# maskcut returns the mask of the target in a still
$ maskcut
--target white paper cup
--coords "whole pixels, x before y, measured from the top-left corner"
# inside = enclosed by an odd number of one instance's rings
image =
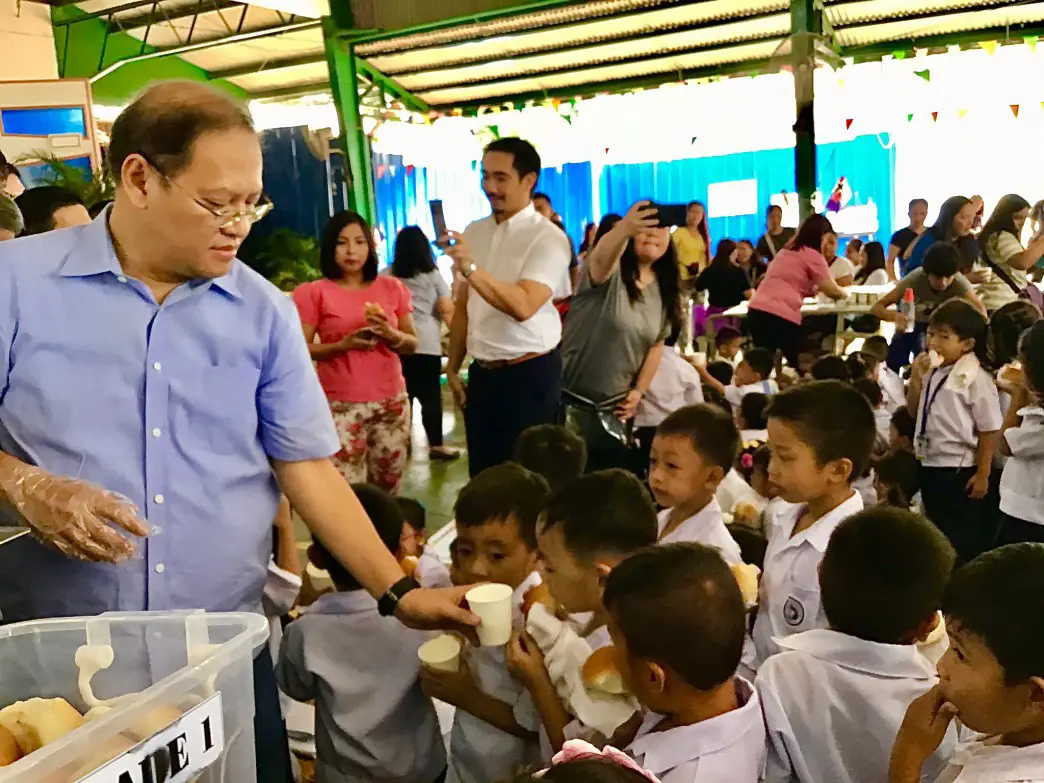
[[[704,352],[695,352],[693,355],[693,360],[696,366],[705,366],[707,363],[707,354]]]
[[[459,666],[461,647],[459,639],[451,635],[444,634],[430,640],[421,646],[418,651],[418,656],[420,660],[426,667],[437,670],[455,673],[459,671]]]
[[[513,589],[508,585],[492,583],[478,586],[467,592],[465,597],[471,611],[482,620],[476,632],[482,646],[504,646],[510,641],[512,630],[512,603]]]

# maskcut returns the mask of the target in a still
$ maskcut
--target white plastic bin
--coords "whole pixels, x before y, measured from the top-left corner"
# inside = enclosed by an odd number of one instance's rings
[[[163,779],[175,783],[191,780],[201,783],[252,783],[256,780],[253,726],[253,657],[266,641],[269,628],[264,616],[247,613],[108,613],[98,617],[43,620],[0,627],[0,709],[25,699],[62,697],[84,714],[90,707],[81,696],[75,655],[82,646],[112,647],[113,663],[92,678],[94,697],[103,700],[119,699],[111,704],[112,710],[10,766],[0,768],[0,783],[71,783],[82,780],[99,783]],[[164,765],[162,747],[173,741],[175,756],[192,757],[184,774],[147,776],[140,764]],[[112,748],[151,735],[117,760],[90,773],[91,767],[112,753]],[[122,777],[118,766],[126,769],[133,760],[136,771]],[[206,771],[198,772],[199,763],[206,763]]]

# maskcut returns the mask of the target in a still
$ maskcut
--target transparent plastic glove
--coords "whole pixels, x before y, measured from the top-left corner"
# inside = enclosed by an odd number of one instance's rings
[[[51,544],[68,557],[84,561],[118,563],[132,557],[136,551],[134,543],[114,528],[119,528],[135,536],[145,536],[149,532],[146,524],[139,519],[133,505],[116,494],[87,482],[51,474],[33,466],[19,464],[0,480],[0,488],[37,537]]]

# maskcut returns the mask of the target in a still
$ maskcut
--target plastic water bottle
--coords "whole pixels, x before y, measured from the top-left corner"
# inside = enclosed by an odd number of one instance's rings
[[[905,330],[906,334],[914,331],[915,323],[915,300],[913,288],[907,288],[904,292],[902,301],[899,306],[899,312],[906,317],[907,321]]]

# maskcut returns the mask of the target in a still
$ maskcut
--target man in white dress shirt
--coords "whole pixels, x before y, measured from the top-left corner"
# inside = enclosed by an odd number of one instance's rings
[[[487,146],[483,160],[483,188],[492,208],[492,215],[468,226],[462,234],[450,231],[448,253],[467,285],[460,290],[451,330],[447,378],[457,404],[464,410],[471,475],[510,459],[516,438],[526,427],[555,421],[560,403],[562,369],[558,348],[562,335],[561,320],[551,300],[568,295],[568,268],[571,254],[569,240],[559,228],[536,212],[531,199],[541,168],[539,153],[527,142],[517,138],[500,139]],[[458,374],[467,353],[473,357],[467,389]]]

